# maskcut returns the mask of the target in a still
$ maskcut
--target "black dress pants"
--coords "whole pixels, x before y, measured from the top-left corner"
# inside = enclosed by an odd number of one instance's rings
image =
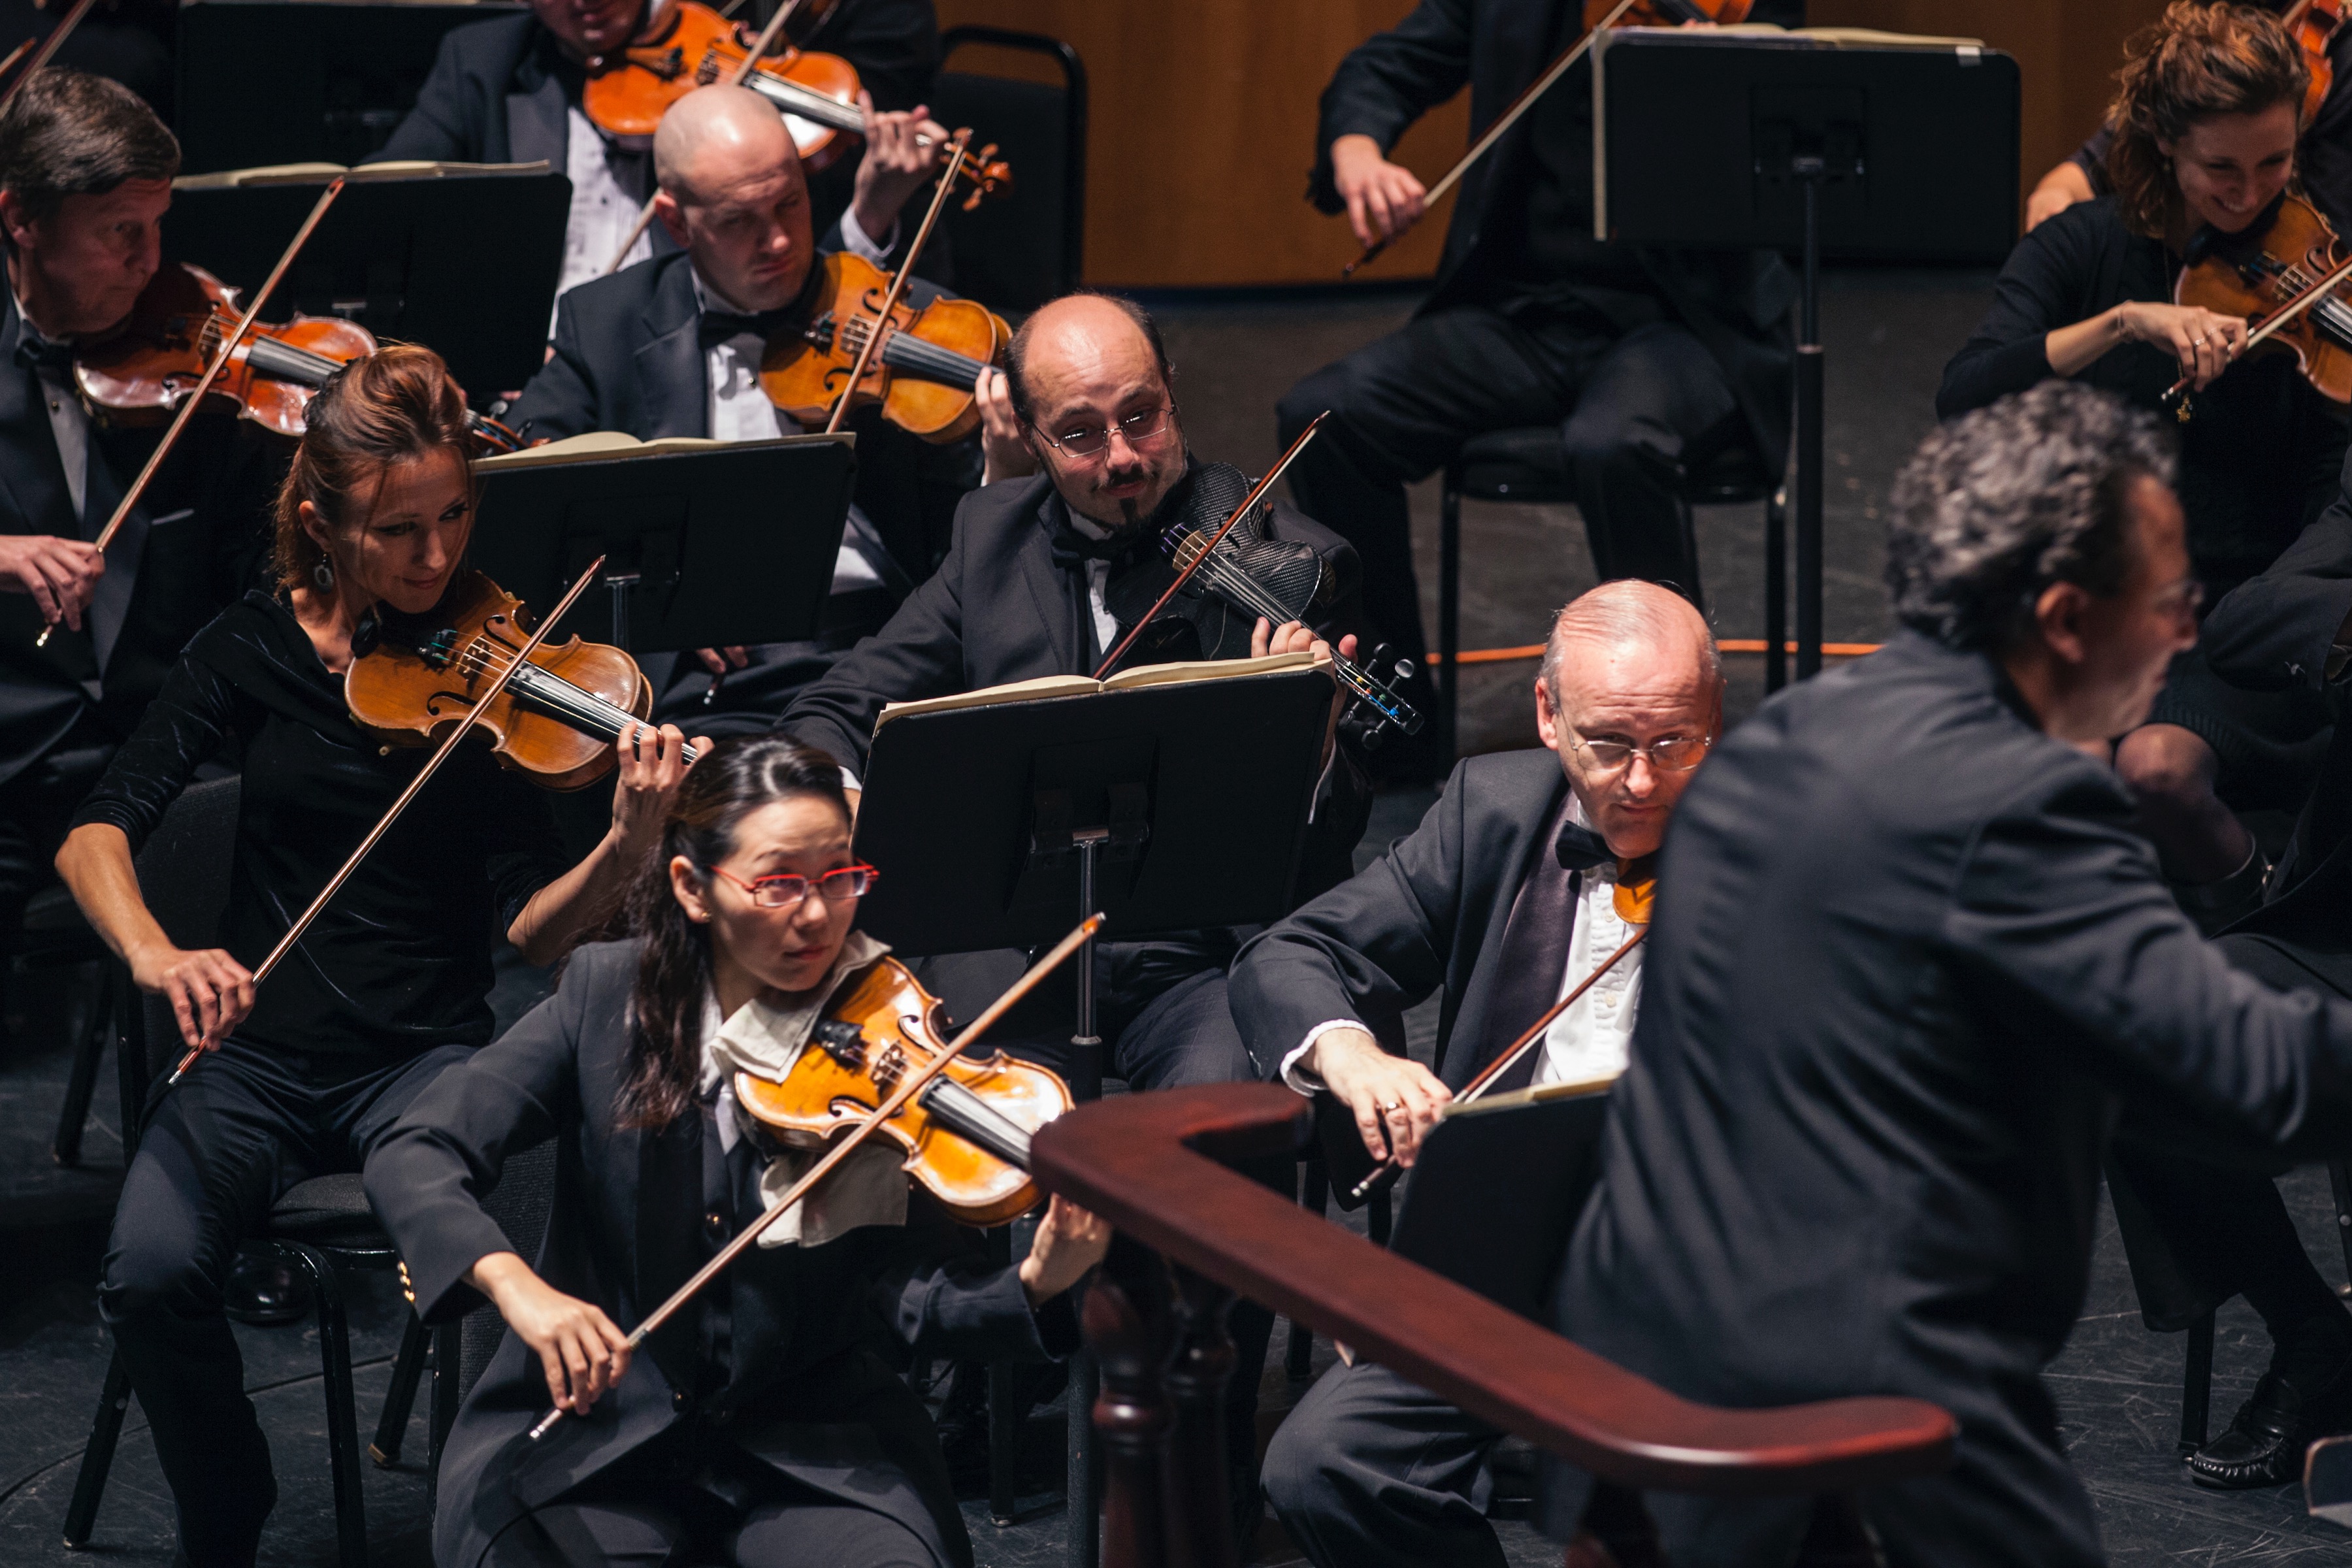
[[[1465,305],[1433,311],[1300,381],[1277,405],[1284,445],[1327,408],[1333,416],[1288,471],[1296,501],[1307,514],[1351,541],[1363,562],[1365,610],[1377,636],[1419,658],[1426,650],[1411,554],[1405,486],[1449,462],[1469,437],[1495,429],[1557,424],[1600,577],[1641,577],[1675,585],[1696,603],[1700,589],[1695,532],[1676,481],[1683,458],[1738,437],[1740,416],[1728,381],[1700,341],[1680,323],[1658,322],[1622,332],[1599,312],[1574,304],[1501,310]]]
[[[441,1071],[469,1056],[471,1047],[452,1045],[353,1076],[342,1061],[304,1060],[233,1037],[154,1105],[128,1171],[102,1269],[99,1303],[146,1416],[178,1510],[181,1548],[192,1568],[244,1568],[254,1562],[261,1531],[277,1496],[269,1455],[254,1406],[243,1391],[241,1354],[222,1308],[222,1290],[241,1238],[258,1229],[277,1198],[303,1179],[361,1169],[368,1155],[419,1092]]]

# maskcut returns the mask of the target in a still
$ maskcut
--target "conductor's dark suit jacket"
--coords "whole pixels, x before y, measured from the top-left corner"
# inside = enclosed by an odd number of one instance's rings
[[[683,252],[675,251],[579,286],[559,300],[552,357],[534,376],[504,417],[530,439],[566,437],[594,431],[616,431],[645,439],[709,437],[710,389],[691,262]],[[958,502],[981,477],[977,439],[936,446],[887,425],[870,406],[847,422],[860,443],[855,499],[877,529],[906,587],[921,581],[947,544]],[[939,296],[937,289],[915,280],[908,295],[919,305]],[[819,239],[819,256],[842,248],[837,227]],[[812,268],[811,289],[821,275]]]
[[[612,1467],[683,1421],[714,1422],[723,1437],[830,1500],[872,1510],[905,1523],[946,1563],[970,1564],[971,1548],[926,1409],[904,1382],[862,1343],[861,1328],[875,1315],[925,1355],[1057,1356],[1075,1347],[1077,1329],[1066,1295],[1032,1313],[1014,1269],[988,1268],[973,1240],[917,1191],[906,1226],[866,1226],[818,1247],[751,1247],[723,1281],[731,1358],[717,1388],[698,1377],[703,1329],[693,1310],[656,1337],[586,1418],[566,1417],[536,1444],[524,1436],[551,1403],[537,1356],[509,1332],[459,1411],[443,1456],[434,1551],[441,1568],[473,1568],[503,1529]],[[725,1239],[705,1232],[704,1121],[698,1111],[658,1131],[616,1126],[614,1100],[628,1070],[626,1015],[640,948],[622,942],[588,945],[573,954],[557,994],[422,1094],[371,1161],[364,1176],[370,1201],[396,1241],[417,1310],[428,1323],[450,1322],[484,1301],[461,1278],[481,1257],[512,1247],[480,1205],[509,1155],[553,1137],[557,1154],[555,1197],[535,1270],[551,1287],[599,1306],[618,1324],[635,1327]]]
[[[1322,96],[1309,197],[1326,214],[1345,211],[1333,182],[1329,146],[1341,134],[1364,133],[1389,150],[1414,120],[1469,85],[1472,143],[1578,35],[1581,8],[1558,0],[1423,0],[1395,28],[1374,36],[1346,56]],[[1641,260],[1658,290],[1721,365],[1760,450],[1775,473],[1786,459],[1792,408],[1794,279],[1776,252],[1643,249]],[[1490,301],[1495,284],[1480,246],[1498,207],[1528,185],[1528,138],[1538,117],[1530,113],[1465,174],[1457,188],[1436,280],[1417,313]],[[1803,0],[1758,0],[1749,20],[1788,26],[1803,25]],[[1580,63],[1549,90],[1591,95],[1589,67]]]
[[[1440,797],[1413,833],[1393,844],[1377,862],[1250,940],[1237,957],[1229,983],[1234,1018],[1262,1077],[1274,1079],[1284,1058],[1321,1022],[1351,1017],[1373,1023],[1399,1014],[1442,988],[1436,1057],[1439,1078],[1458,1091],[1476,1071],[1508,912],[1538,853],[1549,848],[1544,833],[1569,786],[1557,753],[1539,749],[1468,758],[1457,765]]]
[[[268,507],[289,454],[258,436],[250,422],[207,419],[177,445],[108,550],[106,569],[79,632],[60,626],[44,648],[34,646],[45,624],[30,594],[0,593],[0,786],[66,737],[86,715],[97,720],[99,742],[127,738],[191,637],[257,580],[268,554]],[[0,532],[89,540],[102,528],[163,432],[159,428],[90,429],[91,459],[83,516],[76,518],[57,442],[35,374],[14,360],[23,326],[11,289],[0,285]]]
[[[1663,852],[1640,1016],[1602,1146],[1601,1188],[1576,1231],[1560,1296],[1563,1332],[1685,1398],[1747,1407],[1863,1394],[1916,1395],[1950,1410],[1961,1428],[1953,1471],[1864,1498],[1894,1563],[2084,1565],[2100,1562],[2091,1505],[2066,1462],[2040,1373],[2059,1352],[2082,1306],[2097,1218],[2101,1155],[2122,1100],[2276,1156],[2352,1150],[2352,1006],[2267,989],[2231,967],[2177,908],[2114,773],[2042,732],[1992,659],[1903,631],[1876,654],[1782,693],[1717,746],[1681,801]],[[1712,1530],[1802,1526],[1802,1511],[1729,1502],[1701,1511]],[[1673,1556],[1696,1563],[1773,1561],[1753,1540]]]
[[[2352,489],[2340,485],[2336,496],[2267,569],[2224,596],[2209,615],[2200,637],[2210,663],[2223,679],[2260,691],[2305,688],[2321,692],[2336,713],[2335,734],[2310,798],[2266,888],[2263,905],[2231,928],[2282,951],[2337,992],[2352,994],[2352,726],[2345,722],[2348,687],[2333,648],[2352,609]],[[2347,459],[2347,485],[2352,485],[2352,459]]]

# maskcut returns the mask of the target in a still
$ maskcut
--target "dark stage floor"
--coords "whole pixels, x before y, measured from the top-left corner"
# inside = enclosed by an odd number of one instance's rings
[[[91,1295],[121,1165],[110,1068],[80,1171],[58,1171],[46,1152],[63,1084],[76,997],[49,974],[24,987],[29,1015],[0,1059],[0,1563],[64,1563],[60,1527],[107,1357]],[[2095,1498],[2116,1563],[2352,1562],[2352,1536],[2305,1519],[2292,1489],[2216,1497],[2189,1486],[2174,1457],[2183,1339],[2142,1329],[2111,1221],[2102,1230],[2085,1316],[2052,1377],[2072,1452]],[[1874,642],[1885,632],[1878,516],[1891,475],[1931,420],[1930,400],[1942,361],[1974,322],[1983,278],[1882,273],[1833,276],[1823,304],[1829,358],[1828,637]],[[1404,318],[1410,295],[1372,292],[1339,298],[1158,300],[1192,437],[1202,454],[1257,468],[1274,458],[1273,401],[1297,376]],[[336,1560],[315,1334],[298,1328],[240,1331],[252,1391],[274,1444],[281,1498],[262,1556],[272,1568],[329,1568]],[[1465,518],[1465,642],[1474,648],[1538,641],[1549,613],[1593,580],[1574,510],[1472,506]],[[166,1568],[173,1542],[169,1500],[134,1405],[89,1554],[131,1568]],[[1032,1468],[1022,1521],[999,1531],[976,1499],[966,1505],[980,1563],[994,1568],[1058,1563],[1066,1528],[1059,1495],[1060,1415],[1041,1410],[1028,1430]],[[1748,508],[1703,513],[1700,532],[1712,616],[1724,637],[1760,637],[1760,516]],[[423,1568],[429,1557],[421,1411],[400,1468],[366,1471],[372,1557],[378,1568]],[[1470,666],[1464,672],[1465,750],[1532,744],[1531,662]],[[362,1433],[372,1430],[401,1322],[399,1297],[380,1276],[360,1289],[352,1314]],[[2221,1319],[2213,1402],[2217,1426],[2249,1392],[2265,1353],[2257,1322],[2235,1305]],[[2288,1183],[2289,1200],[2324,1275],[2344,1278],[2324,1180],[2308,1172]],[[1384,797],[1364,854],[1410,828],[1432,796],[1424,790]],[[1512,1564],[1555,1564],[1559,1553],[1522,1521],[1498,1525]],[[1263,1434],[1303,1390],[1282,1376],[1279,1324],[1261,1414]],[[1733,711],[1744,716],[1760,698],[1761,658],[1733,656]],[[1433,581],[1434,482],[1415,492],[1416,541]],[[1255,1545],[1259,1563],[1292,1563],[1297,1555],[1269,1521]],[[508,1001],[528,1001],[530,976],[516,975]],[[1425,1056],[1432,1020],[1423,1014],[1413,1043]],[[1332,1357],[1326,1341],[1316,1346],[1318,1372]]]

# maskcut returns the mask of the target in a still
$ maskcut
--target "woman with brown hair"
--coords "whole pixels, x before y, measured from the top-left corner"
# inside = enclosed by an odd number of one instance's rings
[[[200,631],[79,813],[57,864],[85,914],[143,989],[168,998],[185,1042],[208,1053],[152,1110],[126,1176],[100,1285],[100,1304],[150,1423],[178,1509],[183,1560],[197,1568],[250,1564],[275,1494],[267,1444],[242,1386],[239,1351],[221,1310],[221,1286],[242,1237],[296,1182],[359,1167],[404,1108],[434,1077],[489,1039],[492,933],[543,963],[614,908],[683,773],[678,731],[638,728],[625,739],[611,831],[567,872],[541,795],[478,747],[461,746],[370,855],[265,986],[250,973],[423,765],[424,751],[384,749],[349,718],[341,686],[362,618],[383,610],[429,612],[461,571],[474,515],[462,393],[430,351],[399,345],[347,365],[320,390],[276,510],[277,593],[252,592]],[[236,764],[243,774],[220,949],[178,949],[142,901],[133,857],[201,765]]]
[[[1937,408],[1948,418],[2055,375],[2087,383],[2159,411],[2174,381],[2192,379],[2191,416],[2179,425],[2179,487],[2194,570],[2208,604],[2266,567],[2340,492],[2347,412],[2311,387],[2289,353],[2241,357],[2246,321],[2169,302],[2184,265],[2254,244],[2295,182],[2298,121],[2308,76],[2301,52],[2269,13],[2249,5],[2174,0],[2160,21],[2131,38],[2109,116],[2111,194],[2069,206],[2028,232],[2002,271],[1987,317],[1947,368]],[[2352,1321],[2309,1261],[2274,1186],[2261,1173],[2201,1162],[2177,1136],[2157,1148],[2124,1136],[2108,1162],[2135,1273],[2149,1300],[2216,1302],[2242,1293],[2262,1316],[2274,1346],[2271,1367],[2227,1431],[2188,1459],[2195,1480],[2226,1489],[2276,1484],[2297,1473],[2307,1440],[2352,1421]],[[2114,756],[2179,900],[2210,932],[2258,905],[2269,866],[2231,808],[2302,807],[2330,739],[2328,703],[2317,690],[2246,691],[2221,682],[2199,647],[2176,658],[2147,723],[2117,740]]]
[[[2207,605],[2262,570],[2336,496],[2347,438],[2347,411],[2308,384],[2290,353],[2256,353],[2239,364],[2248,328],[2242,318],[2170,303],[2184,265],[2254,244],[2295,182],[2298,118],[2308,73],[2299,48],[2268,13],[2247,5],[2175,0],[2161,20],[2131,39],[2111,112],[2113,194],[2074,205],[2028,233],[2003,268],[1986,318],[1946,369],[1937,409],[1947,419],[2055,374],[2096,385],[2151,409],[2169,411],[2164,395],[2183,375],[2191,379],[2190,418],[2176,426],[2181,443],[2180,495],[2194,567]],[[2214,930],[2257,901],[2267,867],[2231,807],[2296,809],[2308,791],[2325,741],[2325,707],[2304,693],[2248,693],[2222,685],[2196,650],[2179,660],[2149,723],[2118,743],[2116,765],[2142,802],[2144,824],[2186,908]]]
[[[927,1355],[1052,1357],[1076,1347],[1076,1323],[1066,1293],[1106,1251],[1108,1227],[1056,1197],[1019,1266],[990,1268],[975,1240],[908,1181],[891,1150],[861,1148],[633,1358],[624,1337],[805,1168],[811,1156],[771,1148],[724,1087],[745,1057],[788,1060],[808,1045],[827,1007],[887,951],[852,925],[874,869],[852,860],[849,809],[835,759],[780,736],[723,741],[688,773],[630,901],[632,939],[581,948],[554,997],[421,1095],[366,1165],[368,1195],[397,1241],[425,1320],[448,1321],[489,1300],[510,1330],[456,1419],[442,1460],[434,1556],[444,1567],[693,1561],[748,1568],[969,1565],[971,1550],[927,1412],[860,1331],[873,1319]],[[556,1194],[540,1257],[527,1263],[480,1206],[509,1153],[554,1138]],[[520,1439],[550,1403],[580,1416],[607,1398],[593,1420],[566,1419],[537,1444]]]

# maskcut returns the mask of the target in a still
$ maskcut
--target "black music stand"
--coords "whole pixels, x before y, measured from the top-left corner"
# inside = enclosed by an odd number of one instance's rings
[[[192,0],[179,8],[176,22],[175,126],[186,172],[199,173],[300,160],[354,164],[380,149],[415,102],[444,35],[454,26],[518,13],[525,7],[509,4],[321,4],[315,0]]]
[[[1822,642],[1822,352],[1819,331],[1819,265],[1822,255],[1877,262],[1998,265],[2017,238],[2020,86],[2014,60],[1970,42],[1768,29],[1631,29],[1602,32],[1593,47],[1595,237],[1660,247],[1801,249],[1803,276],[1796,367],[1797,675],[1819,671]],[[1768,679],[1777,685],[1784,643],[1780,595],[1768,593]],[[1770,537],[1767,553],[1777,579],[1783,542]]]
[[[571,199],[569,181],[561,172],[465,174],[412,178],[358,178],[346,186],[265,310],[268,320],[283,320],[289,311],[351,318],[379,337],[423,343],[440,353],[478,407],[522,384],[542,365]],[[170,253],[246,289],[258,288],[316,202],[330,174],[321,172],[294,182],[219,186],[198,175],[176,189],[165,226]]]
[[[796,436],[752,442],[616,445],[610,456],[557,463],[530,452],[479,462],[479,510],[470,552],[472,563],[529,605],[551,605],[597,555],[606,596],[584,595],[550,634],[552,641],[573,634],[641,653],[806,639],[815,634],[830,590],[856,470],[854,436]]]
[[[860,907],[861,927],[908,954],[965,952],[1048,944],[1096,910],[1118,937],[1272,921],[1289,910],[1334,690],[1328,671],[1306,663],[1267,673],[885,716],[870,747],[852,853],[886,871]],[[1067,1399],[1069,1562],[1087,1568],[1097,1560],[1091,1447],[1096,1371],[1084,1355],[1073,1359]],[[1077,996],[1069,1089],[1080,1102],[1100,1097],[1101,1042],[1096,1031],[1092,941],[1075,955]],[[941,809],[940,781],[953,780],[953,809]]]

